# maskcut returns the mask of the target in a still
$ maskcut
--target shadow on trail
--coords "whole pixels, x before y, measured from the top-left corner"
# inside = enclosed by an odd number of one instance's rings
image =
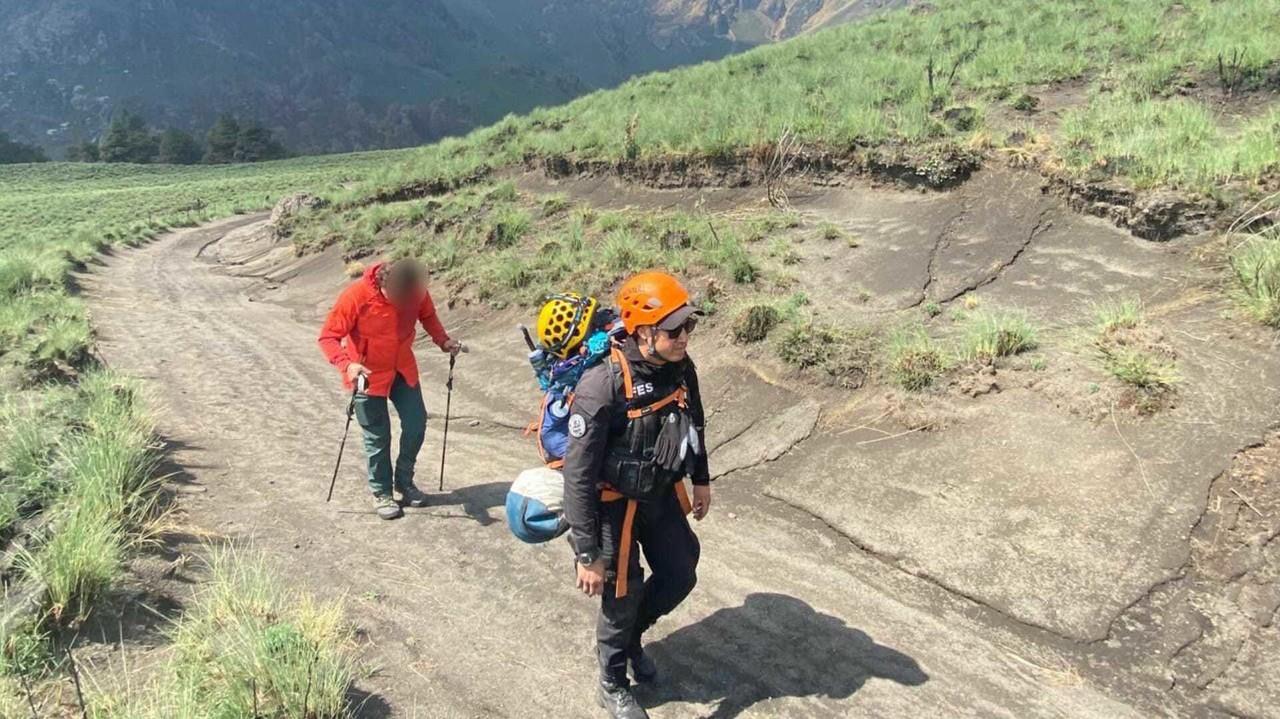
[[[347,714],[354,719],[390,719],[393,715],[392,707],[386,700],[379,696],[362,690],[354,686],[350,686],[346,693]]]
[[[671,702],[716,703],[712,719],[731,719],[759,702],[785,697],[850,698],[870,678],[888,679],[907,686],[918,686],[930,679],[912,657],[875,642],[865,633],[846,625],[840,618],[816,612],[807,602],[782,594],[758,593],[749,595],[741,607],[720,610],[696,624],[679,629],[648,648],[661,667],[663,678],[657,686],[637,694],[647,707]]]
[[[510,486],[510,482],[492,482],[453,489],[444,494],[430,493],[430,501],[425,509],[425,516],[431,518],[471,518],[483,526],[488,526],[500,522],[490,514],[489,509],[504,507],[507,493]],[[430,510],[454,505],[461,506],[464,515],[434,512]],[[407,509],[407,514],[416,511]]]

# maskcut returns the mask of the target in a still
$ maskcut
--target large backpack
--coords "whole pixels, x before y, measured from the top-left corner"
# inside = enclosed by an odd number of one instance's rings
[[[547,467],[539,467],[523,471],[511,486],[506,499],[506,512],[509,528],[517,538],[527,543],[535,544],[550,541],[567,531],[568,526],[563,517],[564,482],[561,472]]]
[[[527,543],[541,543],[552,540],[567,531],[567,524],[562,520],[563,494],[563,478],[560,472],[569,439],[569,409],[572,403],[573,392],[584,371],[610,354],[613,335],[621,330],[621,324],[612,322],[613,314],[606,310],[599,313],[606,321],[599,324],[582,343],[583,351],[562,359],[535,345],[524,328],[525,340],[530,349],[529,359],[540,387],[544,393],[538,417],[530,426],[530,432],[536,432],[536,441],[544,466],[522,472],[510,488],[506,500],[506,510],[509,528],[516,537]]]

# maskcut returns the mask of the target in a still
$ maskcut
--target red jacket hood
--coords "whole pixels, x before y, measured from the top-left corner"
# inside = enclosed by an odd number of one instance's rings
[[[384,262],[377,262],[367,268],[363,274],[363,281],[367,282],[373,289],[380,290],[377,280],[377,275],[380,270],[386,263]]]

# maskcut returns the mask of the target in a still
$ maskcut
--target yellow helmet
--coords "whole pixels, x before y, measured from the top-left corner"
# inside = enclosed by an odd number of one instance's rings
[[[585,297],[576,293],[566,293],[549,297],[540,311],[537,324],[537,337],[543,348],[560,358],[567,358],[587,336],[599,304],[594,297]]]

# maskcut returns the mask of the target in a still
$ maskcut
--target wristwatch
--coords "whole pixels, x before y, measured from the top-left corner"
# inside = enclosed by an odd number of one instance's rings
[[[599,558],[601,552],[597,549],[591,549],[593,550],[577,553],[577,562],[585,567],[595,563]]]

